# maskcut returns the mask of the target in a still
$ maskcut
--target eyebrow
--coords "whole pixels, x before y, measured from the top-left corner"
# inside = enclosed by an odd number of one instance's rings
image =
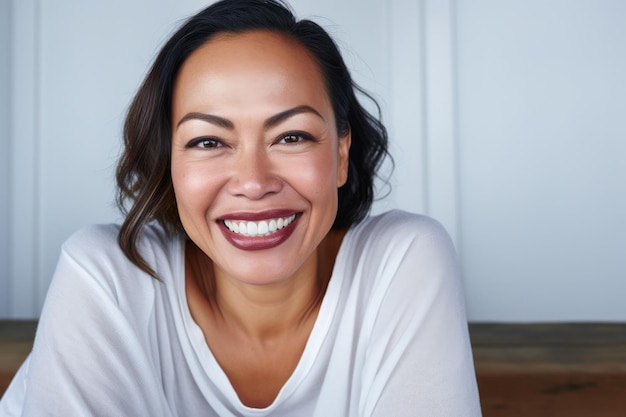
[[[183,123],[190,120],[199,120],[207,122],[230,130],[234,130],[234,124],[230,120],[214,115],[204,113],[196,112],[191,112],[187,114],[177,123],[176,127],[178,127]]]
[[[301,105],[291,109],[281,112],[267,119],[264,123],[264,127],[267,128],[273,127],[290,118],[296,115],[304,113],[310,113],[314,114],[320,118],[325,122],[324,118],[318,111],[311,107],[307,105]]]
[[[319,112],[312,107],[307,105],[301,105],[284,111],[272,116],[265,120],[263,125],[265,129],[273,127],[290,118],[296,115],[304,113],[310,113],[314,114],[320,118],[325,122],[326,121],[320,112]],[[229,130],[234,130],[234,123],[227,119],[215,115],[197,112],[191,112],[187,114],[177,123],[177,127],[187,121],[194,119],[204,121]]]

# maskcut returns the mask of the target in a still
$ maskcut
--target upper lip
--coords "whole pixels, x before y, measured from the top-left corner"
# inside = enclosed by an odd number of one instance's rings
[[[253,221],[257,221],[278,218],[292,216],[290,215],[300,213],[300,211],[291,209],[274,209],[258,212],[236,212],[230,213],[220,216],[220,220],[230,220]]]

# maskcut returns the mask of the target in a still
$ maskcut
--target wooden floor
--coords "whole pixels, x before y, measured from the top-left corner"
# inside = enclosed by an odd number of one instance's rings
[[[519,417],[523,416],[542,417],[622,417],[626,416],[626,324],[571,324],[505,325],[471,324],[470,330],[483,412],[484,417]]]
[[[483,417],[626,417],[626,324],[596,324],[535,324],[531,325],[495,324],[470,324],[470,330],[483,412]],[[0,321],[0,395],[4,392],[13,374],[30,350],[35,328],[34,322],[22,322]]]
[[[21,363],[26,357],[31,348],[36,326],[36,323],[31,321],[0,321],[0,395],[5,391],[12,377]]]

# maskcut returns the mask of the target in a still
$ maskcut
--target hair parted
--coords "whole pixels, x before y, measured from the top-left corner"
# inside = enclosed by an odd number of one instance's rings
[[[176,205],[170,170],[172,130],[171,111],[173,90],[178,71],[185,60],[199,47],[219,33],[239,33],[256,30],[267,30],[282,34],[294,40],[309,50],[319,65],[335,115],[338,134],[342,136],[350,131],[352,139],[349,154],[348,181],[338,191],[338,210],[333,228],[347,227],[361,220],[369,213],[374,197],[374,179],[383,160],[388,155],[387,132],[380,120],[363,108],[356,96],[357,92],[371,99],[378,109],[376,101],[353,82],[337,46],[327,32],[317,24],[307,19],[298,21],[287,5],[279,0],[220,0],[190,18],[173,34],[161,49],[129,108],[123,130],[124,151],[118,163],[116,177],[118,187],[117,202],[125,217],[118,235],[118,242],[125,255],[141,269],[155,277],[155,273],[138,252],[137,242],[146,224],[156,219],[170,233],[183,232]]]

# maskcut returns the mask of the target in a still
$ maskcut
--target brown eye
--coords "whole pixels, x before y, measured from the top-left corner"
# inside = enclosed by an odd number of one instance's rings
[[[310,135],[306,133],[302,132],[290,132],[279,137],[276,143],[285,144],[295,144],[300,143],[306,141],[311,141],[316,142],[316,140]]]
[[[216,148],[222,146],[222,143],[218,140],[214,138],[197,138],[197,139],[190,141],[187,146],[189,148],[200,148],[204,149],[209,148]]]
[[[283,137],[281,140],[284,143],[288,143],[286,144],[292,143],[296,143],[301,141],[305,139],[300,135],[292,134],[291,134]]]

